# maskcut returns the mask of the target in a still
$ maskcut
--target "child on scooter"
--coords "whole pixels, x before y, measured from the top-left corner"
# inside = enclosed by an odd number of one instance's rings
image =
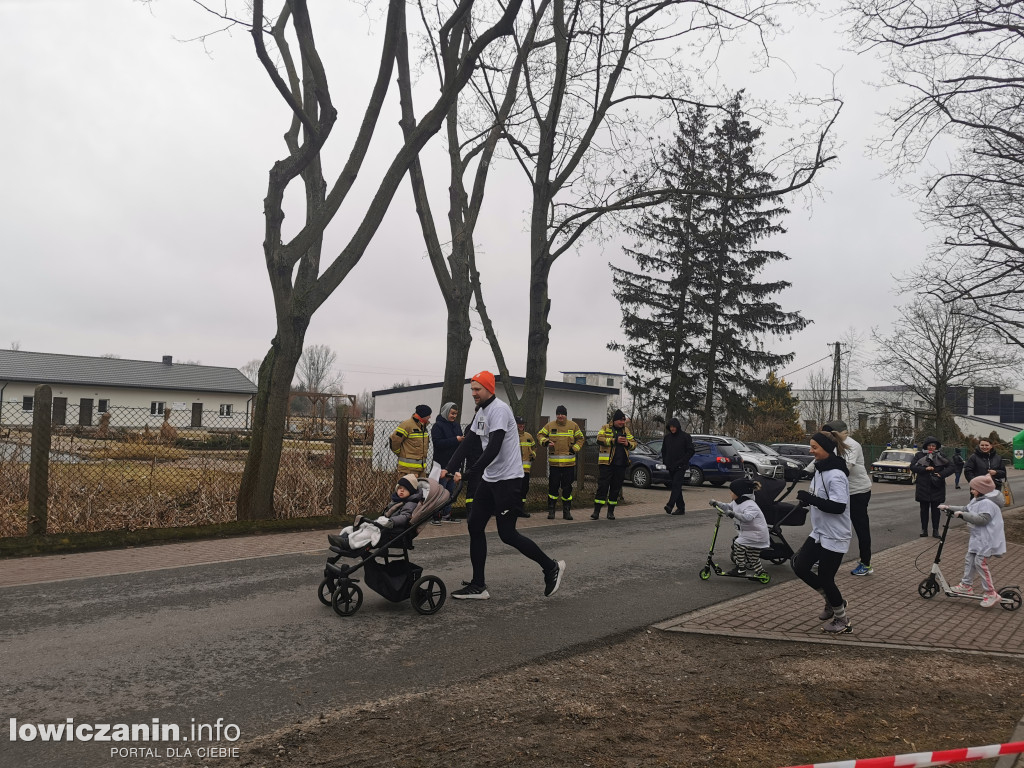
[[[994,481],[989,474],[975,476],[969,483],[972,500],[965,506],[940,505],[940,509],[952,511],[955,516],[962,517],[968,524],[970,535],[963,578],[959,584],[952,587],[952,591],[960,594],[973,595],[973,572],[979,573],[985,595],[980,604],[984,609],[1000,603],[1000,597],[995,589],[988,563],[988,557],[999,556],[1007,553],[1001,509],[1002,493],[996,489]]]
[[[737,565],[724,575],[730,576],[745,576],[749,578],[757,578],[763,571],[760,554],[761,550],[770,546],[769,530],[764,514],[754,499],[754,493],[761,485],[744,477],[734,481],[729,486],[733,501],[725,504],[713,500],[712,505],[723,510],[726,515],[734,520],[738,534],[732,545],[732,559]]]

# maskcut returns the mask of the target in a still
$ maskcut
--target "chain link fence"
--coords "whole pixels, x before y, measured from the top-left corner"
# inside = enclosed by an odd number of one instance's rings
[[[50,534],[186,526],[235,521],[235,503],[251,439],[248,415],[183,410],[154,413],[148,408],[111,407],[102,413],[82,414],[74,404],[62,404],[51,423],[46,532]],[[278,518],[315,517],[339,513],[332,502],[335,477],[348,477],[340,505],[348,515],[377,513],[386,503],[400,474],[388,439],[400,422],[356,419],[323,422],[291,416],[287,424],[273,507]],[[0,537],[23,536],[27,534],[33,414],[22,402],[0,402]],[[575,497],[577,509],[592,501],[598,466],[592,433],[582,454]],[[527,508],[544,508],[547,498],[546,463],[541,449],[533,465]],[[339,446],[335,433],[336,424],[347,424],[347,443],[339,453],[348,458],[343,472],[335,464]],[[456,515],[465,502],[458,500]]]

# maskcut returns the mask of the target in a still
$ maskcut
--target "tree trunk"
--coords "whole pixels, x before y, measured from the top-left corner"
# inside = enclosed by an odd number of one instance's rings
[[[549,341],[550,327],[548,320],[550,305],[548,286],[550,271],[550,262],[545,253],[542,257],[532,259],[531,270],[527,357],[525,383],[523,393],[523,415],[528,424],[539,425],[542,412],[547,365],[547,353]]]
[[[303,347],[306,322],[297,324],[303,331],[277,335],[260,368],[258,395],[254,404],[252,441],[243,473],[236,504],[237,520],[274,519],[273,495],[282,455],[284,431],[291,385]]]
[[[461,419],[462,402],[464,395],[467,363],[472,341],[470,317],[470,301],[472,294],[468,280],[452,280],[452,298],[447,307],[448,312],[447,323],[447,351],[441,403],[454,402],[459,406]],[[439,419],[447,415],[437,414]]]

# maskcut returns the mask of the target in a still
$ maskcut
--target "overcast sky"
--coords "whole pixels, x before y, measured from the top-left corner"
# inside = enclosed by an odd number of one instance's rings
[[[234,367],[263,356],[274,333],[273,308],[262,254],[262,206],[268,169],[283,153],[288,114],[255,57],[250,38],[239,30],[200,42],[183,42],[218,25],[185,0],[157,0],[150,5],[124,0],[0,0],[0,101],[4,106],[3,260],[0,344],[33,351],[157,360],[163,356]],[[768,275],[793,282],[779,302],[815,321],[806,330],[773,346],[796,353],[790,371],[828,355],[827,345],[848,329],[888,328],[896,315],[893,274],[905,272],[923,257],[929,238],[879,161],[866,154],[867,143],[887,130],[879,115],[895,95],[868,85],[880,77],[876,59],[845,52],[840,29],[828,18],[791,19],[792,33],[771,45],[780,58],[761,74],[745,73],[746,56],[734,49],[722,64],[723,83],[760,97],[829,92],[833,78],[846,103],[837,126],[840,160],[820,176],[820,198],[791,200],[786,234],[772,243],[792,259]],[[336,349],[347,392],[387,387],[398,380],[437,381],[444,374],[445,308],[428,262],[406,182],[363,260],[314,318],[306,342]],[[605,347],[620,335],[620,316],[607,263],[628,267],[617,238],[563,256],[554,267],[548,378],[569,370],[621,372],[622,358]],[[478,232],[485,287],[513,373],[524,373],[527,322],[526,195],[518,170],[497,169]],[[347,6],[318,31],[346,131],[357,121],[376,55],[372,37],[382,25]],[[400,137],[394,91],[369,161],[387,157]],[[481,331],[477,333],[468,373],[494,365]],[[324,264],[336,254],[350,221],[341,221],[326,241]],[[312,2],[314,23],[326,17],[328,3]],[[337,172],[339,153],[327,157],[327,173]],[[813,366],[790,377],[798,387]]]

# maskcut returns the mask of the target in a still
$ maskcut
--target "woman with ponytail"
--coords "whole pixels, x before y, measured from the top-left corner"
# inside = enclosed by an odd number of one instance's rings
[[[812,529],[808,538],[793,558],[792,565],[796,575],[825,598],[825,606],[818,619],[827,622],[821,630],[830,634],[848,633],[853,629],[847,614],[847,604],[835,582],[835,577],[851,542],[852,530],[850,514],[849,471],[843,456],[846,449],[837,433],[817,432],[810,440],[810,451],[814,459],[810,489],[799,491],[797,497],[800,502],[809,507]],[[817,563],[817,574],[811,569]]]

